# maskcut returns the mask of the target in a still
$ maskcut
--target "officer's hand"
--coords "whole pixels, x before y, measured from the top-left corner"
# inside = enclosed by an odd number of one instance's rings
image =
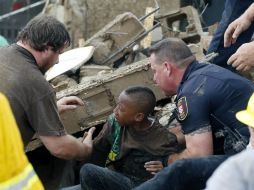
[[[254,65],[254,54],[253,56],[254,50],[254,42],[249,42],[251,43],[246,43],[240,46],[236,52],[228,59],[227,64],[231,65],[237,69],[235,70],[242,71],[247,71],[251,69]]]
[[[148,161],[150,162],[146,162],[144,165],[144,166],[146,170],[147,171],[154,175],[159,172],[159,171],[163,169],[163,165],[161,161]]]
[[[224,47],[229,47],[230,45],[235,43],[239,35],[244,31],[248,29],[251,24],[251,20],[245,15],[244,14],[230,24],[226,30],[224,34]]]
[[[63,113],[64,111],[74,109],[78,107],[76,106],[80,106],[84,105],[84,102],[79,98],[75,96],[70,96],[68,97],[64,97],[57,101],[57,105],[59,113]]]

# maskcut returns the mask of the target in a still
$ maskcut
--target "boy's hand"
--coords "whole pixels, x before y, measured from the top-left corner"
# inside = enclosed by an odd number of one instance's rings
[[[154,175],[159,172],[159,171],[163,169],[163,165],[161,161],[148,161],[150,162],[146,162],[144,165],[145,169],[146,167],[146,171],[147,171]]]

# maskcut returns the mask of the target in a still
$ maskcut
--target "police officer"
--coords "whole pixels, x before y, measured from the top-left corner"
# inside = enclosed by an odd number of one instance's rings
[[[150,49],[151,53],[150,60],[152,69],[154,73],[154,80],[167,95],[173,95],[177,93],[177,103],[178,119],[181,121],[182,129],[186,142],[186,148],[183,152],[170,156],[169,160],[169,164],[176,160],[184,158],[196,157],[212,155],[216,153],[214,145],[216,141],[214,138],[215,131],[222,129],[233,137],[225,142],[231,146],[224,147],[227,155],[238,152],[245,148],[249,138],[249,133],[246,126],[240,123],[235,117],[235,113],[240,110],[244,109],[247,105],[248,100],[254,90],[254,85],[248,80],[214,64],[200,63],[197,61],[186,44],[182,40],[174,38],[169,38],[163,40],[156,44]]]
[[[150,190],[173,189],[182,190],[187,189],[204,189],[206,181],[211,175],[215,169],[233,153],[238,152],[245,148],[249,137],[248,129],[235,119],[235,113],[245,108],[254,89],[254,85],[249,81],[223,68],[213,64],[199,63],[192,54],[190,50],[182,40],[173,38],[163,40],[151,47],[150,51],[151,53],[150,60],[152,69],[154,73],[154,80],[167,95],[177,94],[177,106],[178,118],[181,123],[186,142],[186,149],[180,153],[171,155],[168,160],[168,167],[165,168],[153,178],[138,186],[135,190]],[[217,154],[215,145],[218,140],[214,138],[216,131],[223,129],[231,137],[226,139],[225,155],[213,155]]]

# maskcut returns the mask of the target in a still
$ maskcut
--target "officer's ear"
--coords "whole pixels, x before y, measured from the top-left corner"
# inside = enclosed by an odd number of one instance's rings
[[[171,74],[172,70],[172,65],[168,62],[167,61],[163,63],[163,64],[168,76]]]

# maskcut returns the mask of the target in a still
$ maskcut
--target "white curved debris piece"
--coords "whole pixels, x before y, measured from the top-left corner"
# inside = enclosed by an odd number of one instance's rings
[[[65,52],[59,56],[59,63],[50,68],[45,74],[45,77],[47,81],[48,81],[70,70],[75,70],[79,68],[80,67],[92,57],[93,53],[95,48],[92,46],[88,46],[86,47],[82,47],[73,49]]]

